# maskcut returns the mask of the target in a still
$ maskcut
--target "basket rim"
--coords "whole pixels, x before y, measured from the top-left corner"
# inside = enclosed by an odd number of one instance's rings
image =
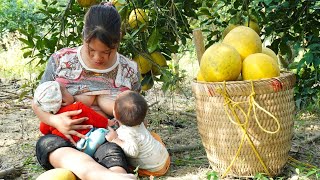
[[[192,83],[203,84],[215,84],[219,85],[219,84],[223,85],[224,83],[227,84],[244,84],[251,83],[251,81],[254,83],[259,82],[265,82],[269,81],[273,79],[276,79],[283,78],[291,76],[295,76],[296,74],[290,71],[287,71],[284,70],[280,71],[280,76],[269,78],[265,78],[257,80],[240,80],[230,81],[213,82],[197,81],[197,80],[195,77],[192,82]]]

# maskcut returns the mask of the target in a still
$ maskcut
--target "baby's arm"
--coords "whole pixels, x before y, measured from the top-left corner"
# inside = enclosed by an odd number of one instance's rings
[[[136,140],[132,139],[129,137],[126,138],[125,141],[121,140],[118,136],[117,132],[112,129],[113,128],[108,127],[109,129],[109,131],[107,135],[106,134],[106,139],[107,141],[115,143],[120,146],[128,157],[136,157],[139,155],[139,151],[138,144],[134,141]]]
[[[107,141],[115,143],[121,147],[125,144],[124,143],[120,138],[119,140],[117,132],[113,129],[114,128],[109,127],[108,128],[109,132],[108,133],[105,137]]]

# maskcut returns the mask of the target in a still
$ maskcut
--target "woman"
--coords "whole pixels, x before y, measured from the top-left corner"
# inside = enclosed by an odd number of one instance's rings
[[[83,33],[83,45],[79,47],[62,49],[53,54],[50,58],[40,83],[48,81],[57,81],[61,84],[64,84],[67,89],[74,97],[75,101],[80,101],[85,104],[90,106],[98,112],[106,116],[113,116],[112,112],[115,98],[121,91],[128,90],[140,91],[141,86],[139,79],[140,75],[136,63],[126,58],[116,51],[120,41],[120,26],[121,22],[120,17],[116,9],[108,3],[101,3],[90,8],[86,14]],[[75,135],[81,138],[86,137],[75,130],[80,129],[91,129],[92,125],[78,125],[88,118],[71,119],[72,116],[80,114],[81,110],[67,112],[55,115],[43,111],[36,105],[32,103],[32,108],[37,116],[42,122],[55,128],[71,141],[68,141],[52,134],[43,136],[38,141],[36,147],[36,153],[38,161],[44,169],[61,168],[69,169],[81,179],[135,179],[134,174],[127,174],[127,163],[122,149],[114,143],[106,142],[99,147],[93,157],[93,158],[86,154],[75,149],[71,135]]]

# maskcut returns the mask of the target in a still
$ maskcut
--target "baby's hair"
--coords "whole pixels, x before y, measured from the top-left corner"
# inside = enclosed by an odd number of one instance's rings
[[[133,91],[127,90],[119,95],[115,101],[114,109],[114,113],[117,115],[117,119],[123,124],[127,126],[134,126],[139,125],[144,121],[146,114],[148,110],[148,106],[146,101],[143,96],[142,96],[138,93]]]
[[[116,48],[120,41],[120,37],[121,19],[119,14],[115,8],[116,7],[114,7],[108,3],[104,2],[100,3],[102,4],[91,6],[87,13],[86,13],[84,22],[83,37],[84,41],[88,43],[89,42],[93,39],[96,38],[102,42],[107,46],[112,49]]]

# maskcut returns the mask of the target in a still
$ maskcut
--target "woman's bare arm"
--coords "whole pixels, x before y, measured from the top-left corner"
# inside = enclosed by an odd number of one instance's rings
[[[44,123],[55,128],[60,132],[66,136],[71,142],[75,144],[74,140],[72,139],[71,135],[75,135],[81,138],[85,138],[85,135],[79,133],[75,130],[82,129],[88,129],[92,128],[92,125],[79,125],[79,124],[88,119],[84,117],[77,119],[71,119],[71,116],[77,115],[81,113],[81,110],[70,111],[59,114],[51,114],[47,112],[42,111],[40,107],[39,107],[34,103],[32,101],[32,108],[37,117]]]

